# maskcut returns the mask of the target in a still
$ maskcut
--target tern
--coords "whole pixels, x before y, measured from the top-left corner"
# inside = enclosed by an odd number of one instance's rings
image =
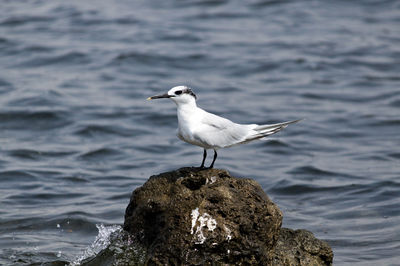
[[[202,162],[200,168],[204,168],[204,164],[207,156],[207,150],[214,149],[214,155],[213,160],[209,168],[213,168],[217,155],[217,149],[224,148],[246,143],[269,136],[285,128],[290,124],[300,121],[301,119],[281,123],[260,125],[256,124],[237,124],[227,119],[208,112],[198,107],[196,103],[197,98],[192,89],[187,86],[176,86],[171,89],[165,94],[148,97],[147,100],[166,98],[171,99],[177,106],[178,129],[177,134],[178,138],[188,143],[202,147],[204,149]]]

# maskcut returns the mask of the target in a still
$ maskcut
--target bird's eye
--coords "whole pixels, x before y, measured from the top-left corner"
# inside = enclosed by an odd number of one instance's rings
[[[179,95],[183,93],[181,92],[183,91],[179,90],[174,93],[177,95]]]

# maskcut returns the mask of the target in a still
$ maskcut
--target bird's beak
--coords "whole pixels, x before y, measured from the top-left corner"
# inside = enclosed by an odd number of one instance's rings
[[[162,98],[170,98],[174,96],[168,95],[167,93],[165,94],[152,96],[147,98],[147,100],[150,100]]]

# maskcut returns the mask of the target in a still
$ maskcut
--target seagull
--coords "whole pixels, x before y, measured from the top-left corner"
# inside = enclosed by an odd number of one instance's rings
[[[178,138],[188,143],[202,147],[204,149],[202,162],[200,168],[205,168],[204,165],[207,155],[207,150],[214,149],[214,155],[213,160],[209,168],[213,168],[217,155],[217,149],[224,148],[246,143],[269,136],[285,128],[290,124],[300,121],[301,119],[281,123],[260,125],[256,124],[237,124],[227,119],[208,112],[198,107],[196,103],[197,97],[189,86],[176,86],[171,89],[165,94],[148,97],[147,100],[167,98],[171,99],[177,106],[178,129],[177,134]]]

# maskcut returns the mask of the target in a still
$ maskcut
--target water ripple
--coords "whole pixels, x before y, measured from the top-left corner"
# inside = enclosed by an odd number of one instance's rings
[[[53,21],[55,19],[54,18],[47,16],[28,16],[24,15],[26,16],[13,17],[9,17],[0,21],[0,28],[1,26],[14,27],[21,26],[25,24],[36,23],[40,22],[39,23],[43,22],[48,23]]]
[[[19,68],[24,67],[30,68],[33,67],[38,67],[54,65],[79,65],[90,64],[91,60],[86,53],[78,52],[72,51],[74,52],[69,52],[61,55],[53,56],[37,57],[20,63],[14,66]]]
[[[0,119],[2,122],[0,125],[0,129],[26,129],[42,131],[59,128],[70,123],[66,118],[66,112],[62,111],[12,111],[0,111]]]

